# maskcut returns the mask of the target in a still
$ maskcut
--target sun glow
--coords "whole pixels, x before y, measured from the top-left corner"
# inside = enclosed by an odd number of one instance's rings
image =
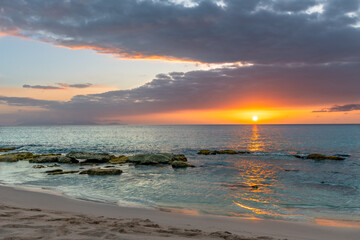
[[[252,118],[252,119],[254,122],[258,121],[258,116],[254,115]]]

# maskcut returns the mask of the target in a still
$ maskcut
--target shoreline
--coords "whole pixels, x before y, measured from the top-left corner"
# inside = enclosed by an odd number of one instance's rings
[[[88,200],[75,199],[60,193],[49,190],[31,191],[36,190],[24,187],[4,185],[0,184],[0,205],[4,208],[20,208],[19,211],[26,212],[32,209],[39,209],[42,211],[55,211],[62,215],[69,215],[76,216],[79,214],[86,215],[90,218],[97,218],[102,217],[112,219],[112,218],[123,219],[150,219],[150,221],[161,226],[170,226],[182,229],[183,233],[187,229],[194,229],[201,230],[202,234],[177,235],[176,231],[173,233],[168,233],[171,239],[182,238],[208,238],[213,236],[208,234],[216,232],[229,232],[238,236],[253,237],[265,236],[276,239],[289,239],[299,240],[324,239],[328,240],[345,239],[357,239],[360,234],[360,228],[339,226],[326,226],[314,223],[292,222],[277,220],[249,219],[231,217],[207,215],[191,215],[182,213],[162,211],[158,209],[123,207],[113,204]],[[157,239],[163,237],[154,235],[148,238],[139,231],[131,234],[133,239]],[[228,239],[223,236],[219,239]],[[149,230],[152,234],[154,230]]]

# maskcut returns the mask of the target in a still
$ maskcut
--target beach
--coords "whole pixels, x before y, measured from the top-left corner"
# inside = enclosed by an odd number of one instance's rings
[[[121,207],[116,205],[70,198],[63,195],[50,192],[0,185],[0,233],[1,239],[167,239],[270,239],[309,240],[321,239],[332,240],[345,239],[350,240],[359,238],[360,228],[350,227],[321,226],[315,224],[290,222],[271,220],[249,219],[203,215],[193,215],[148,209]]]

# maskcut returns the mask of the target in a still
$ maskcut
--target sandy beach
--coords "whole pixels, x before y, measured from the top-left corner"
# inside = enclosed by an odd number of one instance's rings
[[[2,185],[0,189],[0,233],[1,239],[166,239],[276,239],[303,240],[318,239],[335,240],[342,239],[353,240],[358,239],[360,228],[352,227],[345,227],[323,226],[312,224],[269,220],[247,219],[212,216],[182,214],[157,210],[122,207],[115,205],[69,198],[60,194],[44,191],[6,186]]]

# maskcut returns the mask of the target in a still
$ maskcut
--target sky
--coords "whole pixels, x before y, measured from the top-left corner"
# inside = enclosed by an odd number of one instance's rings
[[[360,0],[121,0],[62,0],[0,0],[0,125],[118,124],[252,124],[253,116],[258,116],[258,124],[301,124],[360,123]]]

